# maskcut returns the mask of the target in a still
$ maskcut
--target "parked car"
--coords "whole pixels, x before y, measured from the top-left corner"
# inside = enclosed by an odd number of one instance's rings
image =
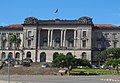
[[[26,59],[28,58],[24,59],[23,60],[22,65],[25,66],[29,67],[30,65],[33,61],[30,59]]]
[[[42,64],[41,68],[42,66],[42,68],[46,68],[50,66],[47,64]]]

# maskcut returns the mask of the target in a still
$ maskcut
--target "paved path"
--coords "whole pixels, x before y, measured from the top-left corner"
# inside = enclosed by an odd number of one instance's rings
[[[19,83],[23,83],[21,82],[26,83],[120,83],[120,75],[108,76],[109,75],[103,76],[56,76],[42,75],[12,75],[11,78],[11,82],[9,83],[17,83],[15,82]],[[0,78],[0,80],[3,80],[7,82],[3,82],[1,81],[0,83],[7,83],[8,77],[7,75],[1,75]]]

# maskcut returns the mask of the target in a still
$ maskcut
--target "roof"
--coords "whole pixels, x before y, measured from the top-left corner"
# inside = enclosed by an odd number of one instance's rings
[[[17,27],[22,28],[23,28],[23,25],[21,24],[10,24],[12,25],[7,26],[11,28],[14,27],[19,28]]]
[[[116,27],[116,25],[110,24],[94,24],[95,27]]]
[[[103,30],[120,30],[120,27],[116,25],[110,24],[94,24],[94,28],[92,29]]]
[[[12,25],[4,26],[0,27],[0,30],[23,30],[23,25],[19,24],[10,24]]]

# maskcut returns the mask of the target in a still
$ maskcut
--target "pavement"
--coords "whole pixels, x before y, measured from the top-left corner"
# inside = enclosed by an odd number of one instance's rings
[[[28,82],[24,82],[14,81],[10,81],[10,83],[26,83]],[[8,83],[8,81],[4,81],[0,80],[0,83]]]
[[[112,75],[98,76],[61,76],[47,75],[11,75],[10,81],[11,79],[10,83],[120,83],[120,75]],[[8,83],[8,76],[6,75],[0,75],[0,81],[1,79],[0,83]]]

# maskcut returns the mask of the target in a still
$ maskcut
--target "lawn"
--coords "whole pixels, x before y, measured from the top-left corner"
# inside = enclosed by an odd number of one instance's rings
[[[117,75],[118,74],[116,70],[102,69],[89,69],[85,68],[87,69],[72,69],[70,72],[71,75]]]

